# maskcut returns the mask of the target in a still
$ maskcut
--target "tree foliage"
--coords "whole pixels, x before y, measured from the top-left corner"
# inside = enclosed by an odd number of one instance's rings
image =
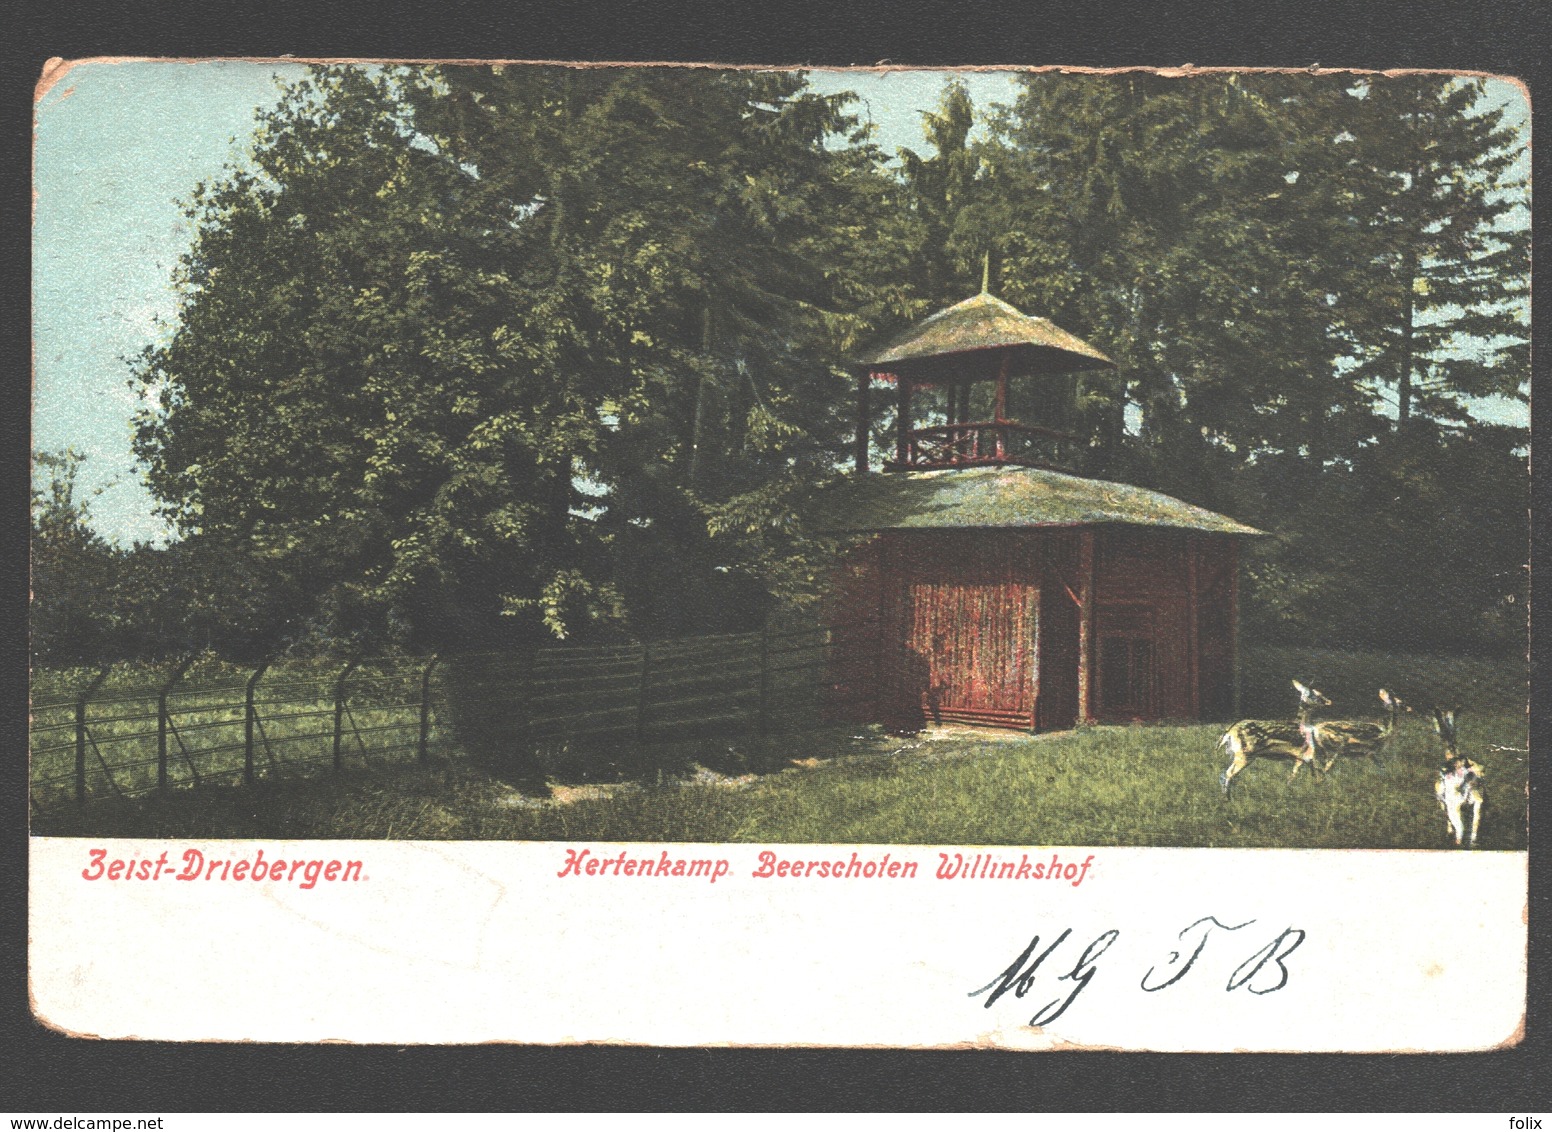
[[[1249,594],[1253,629],[1307,639],[1450,645],[1523,640],[1523,604],[1525,433],[1473,421],[1463,397],[1526,395],[1524,187],[1510,175],[1520,152],[1500,110],[1484,107],[1482,84],[1437,76],[1353,80],[1350,76],[1226,75],[1179,77],[1120,74],[1026,76],[1015,104],[992,115],[993,137],[967,149],[964,92],[946,87],[935,159],[911,159],[906,172],[922,213],[958,239],[961,294],[974,233],[1001,259],[996,289],[1016,305],[1079,331],[1121,363],[1116,371],[1084,375],[1084,401],[1102,475],[1152,486],[1249,520],[1279,536],[1256,551]],[[940,185],[964,178],[973,159],[973,181],[945,194]],[[1428,569],[1397,570],[1424,557]]]
[[[1099,474],[1159,488],[1277,532],[1251,559],[1246,624],[1260,634],[1389,643],[1477,644],[1514,639],[1522,589],[1524,434],[1473,420],[1471,398],[1525,395],[1526,238],[1514,135],[1478,83],[1437,76],[1048,74],[1024,76],[1015,104],[985,112],[953,81],[894,170],[836,97],[815,95],[799,74],[656,68],[317,68],[262,117],[251,166],[198,189],[187,208],[199,234],[177,277],[181,303],[172,336],[139,359],[136,377],[155,402],[139,421],[137,448],[188,549],[140,556],[148,590],[186,607],[178,634],[252,645],[307,636],[439,645],[622,632],[651,636],[750,626],[772,602],[802,600],[822,584],[823,560],[801,522],[804,498],[842,466],[853,426],[850,380],[838,366],[864,342],[978,290],[984,265],[995,293],[1100,345],[1120,366],[1084,376],[1079,411]],[[178,571],[202,576],[200,602],[174,596]]]
[[[1462,398],[1495,395],[1524,400],[1529,376],[1525,307],[1528,297],[1529,240],[1523,183],[1513,173],[1522,151],[1500,108],[1485,106],[1483,83],[1411,75],[1367,78],[1354,90],[1347,127],[1338,140],[1353,189],[1348,214],[1359,235],[1352,242],[1357,269],[1366,284],[1341,321],[1344,343],[1355,364],[1347,377],[1388,392],[1401,428],[1417,413],[1436,420],[1467,421],[1470,415]]]
[[[84,456],[69,449],[64,452],[34,452],[30,552],[32,598],[30,627],[33,658],[40,664],[78,664],[111,654],[114,645],[112,620],[103,616],[102,601],[116,583],[120,555],[92,528],[89,501],[78,497],[78,472]]]
[[[154,487],[184,529],[245,543],[310,595],[349,616],[404,610],[423,638],[476,639],[505,617],[521,631],[561,636],[634,618],[636,631],[667,631],[742,615],[794,549],[781,538],[802,491],[830,469],[846,438],[836,359],[867,328],[880,254],[861,237],[890,189],[836,99],[813,95],[792,75],[695,71],[489,67],[372,76],[355,67],[317,72],[263,119],[252,171],[200,190],[190,208],[200,234],[179,280],[184,299],[175,336],[141,360],[140,379],[161,398],[138,434]]]

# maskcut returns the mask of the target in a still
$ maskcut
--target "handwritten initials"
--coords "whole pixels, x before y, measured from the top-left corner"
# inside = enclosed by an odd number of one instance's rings
[[[1211,925],[1203,930],[1200,938],[1190,956],[1175,974],[1162,983],[1150,986],[1149,979],[1154,975],[1156,968],[1152,968],[1144,975],[1140,985],[1145,992],[1157,992],[1177,982],[1187,974],[1204,949],[1213,926],[1228,931],[1236,931],[1255,922],[1254,920],[1233,926],[1223,924],[1210,915],[1200,919],[1182,930],[1176,938],[1184,939],[1186,935],[1204,924]],[[1172,966],[1179,961],[1180,951],[1171,951],[1167,964]]]
[[[1305,930],[1289,927],[1262,950],[1253,955],[1238,967],[1230,978],[1225,990],[1232,992],[1242,986],[1246,986],[1252,994],[1263,995],[1282,989],[1289,981],[1289,972],[1282,961],[1302,944],[1307,934]],[[1269,961],[1276,964],[1280,977],[1275,985],[1259,989],[1251,982]],[[1283,943],[1293,935],[1298,936],[1284,948]]]
[[[1032,988],[1040,965],[1073,933],[1067,929],[1025,969],[1024,965],[1039,946],[1041,937],[1037,934],[1026,949],[997,979],[968,995],[974,997],[992,991],[982,1006],[989,1009],[1008,989],[1013,989],[1016,997],[1023,998]],[[1087,946],[1072,971],[1057,977],[1057,981],[1075,981],[1076,985],[1063,1001],[1054,999],[1041,1008],[1030,1020],[1029,1025],[1036,1026],[1047,1024],[1065,1013],[1096,973],[1095,962],[1119,937],[1119,930],[1112,929],[1103,933]]]
[[[1289,983],[1290,973],[1286,960],[1308,938],[1305,930],[1290,926],[1236,967],[1224,988],[1229,994],[1242,988],[1259,997],[1282,989]],[[1193,968],[1214,932],[1237,932],[1257,922],[1253,919],[1239,924],[1226,924],[1208,915],[1183,928],[1176,937],[1184,946],[1170,952],[1166,960],[1149,968],[1140,981],[1141,990],[1152,994],[1180,982]],[[969,994],[971,998],[986,995],[983,1007],[988,1009],[1010,990],[1020,999],[1034,991],[1042,965],[1073,935],[1068,927],[1041,951],[1041,935],[1035,935],[1017,958],[991,982]],[[1053,998],[1032,1015],[1029,1026],[1042,1026],[1064,1015],[1097,973],[1097,962],[1119,939],[1119,929],[1104,931],[1087,946],[1071,969],[1055,977],[1054,982],[1074,984],[1066,996]]]

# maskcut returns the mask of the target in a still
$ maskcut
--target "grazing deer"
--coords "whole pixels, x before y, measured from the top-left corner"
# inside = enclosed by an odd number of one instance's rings
[[[1483,772],[1482,767],[1459,753],[1455,722],[1456,710],[1435,708],[1433,712],[1434,727],[1445,744],[1446,758],[1434,787],[1436,797],[1446,817],[1449,834],[1453,835],[1454,843],[1459,848],[1464,835],[1468,847],[1475,848],[1482,809],[1485,799],[1482,786]],[[1463,812],[1468,806],[1471,812],[1470,835],[1466,834]]]
[[[1323,752],[1328,756],[1322,770],[1328,773],[1338,757],[1370,757],[1377,768],[1382,765],[1381,759],[1396,729],[1398,718],[1403,711],[1411,712],[1412,708],[1383,688],[1377,694],[1389,713],[1384,724],[1365,721],[1324,721],[1313,726],[1312,736],[1318,758]]]
[[[1309,764],[1313,771],[1320,770],[1311,736],[1313,712],[1319,707],[1328,705],[1332,702],[1321,693],[1295,680],[1291,682],[1301,699],[1296,721],[1241,720],[1227,730],[1218,745],[1231,753],[1232,760],[1219,779],[1225,799],[1230,798],[1233,779],[1246,767],[1252,758],[1290,758],[1295,763],[1289,781],[1293,780],[1304,765]]]

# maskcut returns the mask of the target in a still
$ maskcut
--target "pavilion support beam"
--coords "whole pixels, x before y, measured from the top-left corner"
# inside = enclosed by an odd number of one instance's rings
[[[1082,531],[1080,538],[1078,573],[1079,625],[1078,688],[1078,722],[1092,723],[1096,720],[1095,705],[1097,650],[1095,615],[1096,596],[1095,571],[1095,531],[1091,528]]]
[[[1186,614],[1188,683],[1190,717],[1195,720],[1200,720],[1200,687],[1201,679],[1199,625],[1199,574],[1198,565],[1200,541],[1194,533],[1186,536]]]
[[[1240,627],[1239,592],[1239,540],[1228,540],[1230,622],[1230,639],[1229,643],[1231,683],[1232,718],[1239,719],[1242,713],[1241,700],[1240,653],[1239,642]]]
[[[995,391],[994,419],[999,425],[1006,420],[1009,367],[1011,355],[1009,351],[1003,350]],[[1005,454],[1005,431],[998,427],[996,431],[995,450],[997,458],[1002,459]]]
[[[908,465],[910,461],[911,437],[911,383],[902,376],[897,376],[896,463],[902,465]]]

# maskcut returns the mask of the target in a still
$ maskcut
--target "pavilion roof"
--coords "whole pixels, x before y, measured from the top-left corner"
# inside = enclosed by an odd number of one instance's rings
[[[858,368],[887,371],[910,379],[933,380],[952,375],[962,381],[995,377],[1006,354],[1011,375],[1056,374],[1116,365],[1106,354],[1043,318],[1026,315],[1004,301],[984,292],[934,314],[899,333],[881,347],[858,358],[853,364]]]
[[[1149,489],[1035,468],[1004,466],[853,476],[827,493],[817,504],[813,518],[818,529],[840,532],[910,529],[1027,528],[1118,524],[1238,535],[1259,535],[1265,533],[1222,515]]]

